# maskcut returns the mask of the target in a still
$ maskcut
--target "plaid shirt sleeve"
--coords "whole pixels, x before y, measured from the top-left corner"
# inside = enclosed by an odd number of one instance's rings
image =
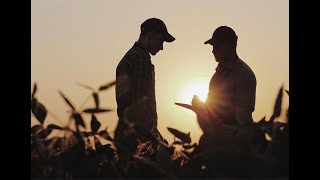
[[[138,59],[135,59],[134,63],[132,63],[132,72],[131,77],[129,77],[131,80],[131,90],[132,96],[131,96],[133,104],[135,102],[137,102],[143,98],[145,96],[149,96],[151,76],[152,71],[151,68],[151,64],[146,61]]]
[[[150,60],[143,56],[135,53],[127,55],[123,64],[119,67],[117,76],[127,76],[121,82],[117,80],[116,91],[118,107],[118,115],[122,116],[125,109],[127,108],[132,109],[131,113],[131,117],[133,121],[138,121],[151,128],[155,125],[157,120],[154,90],[154,80],[152,75],[153,73],[153,66]]]
[[[156,115],[154,93],[154,88],[152,76],[153,71],[151,62],[146,59],[139,59],[132,64],[132,73],[130,78],[131,80],[131,91],[132,105],[136,106],[138,107],[134,107],[136,116],[138,117],[135,121],[139,121],[140,125],[147,127],[147,129],[153,129],[156,124]]]

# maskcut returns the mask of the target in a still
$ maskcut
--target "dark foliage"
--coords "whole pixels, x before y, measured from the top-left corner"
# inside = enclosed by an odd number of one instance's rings
[[[221,136],[216,137],[223,138],[216,142],[223,142],[221,146],[216,146],[212,149],[204,147],[200,152],[197,143],[191,144],[190,132],[185,133],[173,128],[168,127],[168,131],[172,133],[174,137],[174,142],[170,145],[157,140],[140,127],[132,125],[136,131],[149,139],[149,141],[144,141],[139,143],[134,153],[127,153],[126,161],[119,161],[119,155],[113,140],[106,129],[101,130],[101,124],[95,115],[97,113],[104,113],[111,112],[112,109],[100,108],[99,103],[99,92],[108,89],[116,83],[112,82],[98,88],[98,90],[86,85],[78,84],[92,91],[92,96],[96,107],[78,111],[68,98],[60,91],[59,92],[66,103],[71,109],[69,126],[65,127],[61,127],[55,124],[50,124],[46,127],[43,126],[48,110],[36,99],[37,85],[35,84],[33,89],[31,103],[31,111],[40,124],[31,127],[31,172],[32,178],[75,179],[81,178],[85,179],[102,178],[100,179],[145,178],[153,178],[180,179],[190,178],[194,179],[203,178],[213,179],[214,178],[281,178],[288,179],[289,123],[285,123],[274,121],[280,116],[283,87],[281,87],[276,100],[274,108],[274,113],[267,122],[264,116],[259,122],[254,123],[254,134],[251,140],[251,150],[246,152],[237,151],[229,139],[225,139]],[[91,113],[90,132],[80,130],[79,126],[85,127],[84,121],[81,115],[83,113]],[[59,131],[63,136],[48,137],[52,131]],[[75,123],[76,131],[70,128],[71,123]],[[107,141],[107,144],[101,144],[101,138]],[[287,121],[289,121],[288,110],[287,111]],[[289,91],[285,90],[288,96]],[[269,139],[265,138],[268,134]]]

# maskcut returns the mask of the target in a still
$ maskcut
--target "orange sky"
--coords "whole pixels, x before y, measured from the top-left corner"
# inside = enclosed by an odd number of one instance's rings
[[[202,43],[210,38],[214,29],[221,25],[227,25],[233,28],[238,36],[238,55],[254,70],[257,80],[257,86],[256,109],[253,114],[254,120],[259,120],[265,115],[270,118],[279,88],[282,84],[289,91],[289,0],[275,0],[264,1],[260,0],[242,0],[218,1],[206,0],[198,1],[194,0],[174,1],[166,0],[156,1],[141,0],[137,1],[67,0],[44,1],[40,0],[32,0],[31,19],[31,83],[37,82],[38,87],[37,98],[46,106],[50,113],[47,118],[45,125],[51,123],[60,124],[66,123],[68,117],[67,113],[68,107],[58,93],[58,88],[72,101],[75,106],[80,106],[90,94],[88,90],[78,86],[75,82],[80,82],[96,88],[111,81],[115,80],[115,68],[122,57],[138,38],[140,30],[140,24],[149,17],[156,17],[162,19],[166,24],[170,33],[177,39],[172,43],[164,43],[164,50],[152,57],[152,62],[155,66],[156,76],[156,89],[158,117],[158,128],[167,140],[172,143],[173,137],[165,127],[170,127],[178,129],[184,132],[191,132],[192,141],[197,142],[201,133],[194,114],[189,111],[174,105],[174,102],[188,100],[188,91],[198,91],[191,84],[207,86],[217,64],[211,52],[211,46]],[[102,123],[102,128],[109,126],[108,130],[112,134],[117,122],[114,87],[100,94],[101,107],[114,109],[115,111],[98,116],[98,120]],[[287,108],[289,101],[288,95],[284,94],[283,109]],[[89,101],[84,107],[89,107],[93,105],[93,101]],[[52,113],[58,117],[60,121],[54,120]],[[32,126],[36,121],[32,118]],[[86,118],[88,124],[90,118]]]

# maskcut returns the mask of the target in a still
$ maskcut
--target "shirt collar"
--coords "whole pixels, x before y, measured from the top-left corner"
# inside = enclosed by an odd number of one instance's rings
[[[217,71],[226,70],[232,70],[232,68],[237,60],[239,59],[237,58],[233,59],[232,61],[230,61],[223,63],[219,63],[215,70]]]
[[[150,58],[148,59],[151,59],[151,57],[149,53],[146,49],[141,42],[136,41],[134,44],[134,47],[136,47],[142,50],[145,54],[146,55]]]

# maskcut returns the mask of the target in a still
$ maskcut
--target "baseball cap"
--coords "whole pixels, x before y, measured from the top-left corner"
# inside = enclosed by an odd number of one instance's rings
[[[222,41],[233,43],[237,42],[237,38],[238,38],[234,30],[231,28],[227,26],[220,26],[214,31],[211,39],[210,39],[203,43],[206,44],[210,44],[212,45],[218,42],[224,42]]]
[[[164,41],[169,42],[171,42],[175,40],[175,39],[172,35],[168,33],[167,28],[164,22],[161,20],[157,18],[151,18],[149,19],[148,19],[142,23],[140,29],[141,27],[141,32],[147,32],[156,31],[162,33],[164,36]]]

